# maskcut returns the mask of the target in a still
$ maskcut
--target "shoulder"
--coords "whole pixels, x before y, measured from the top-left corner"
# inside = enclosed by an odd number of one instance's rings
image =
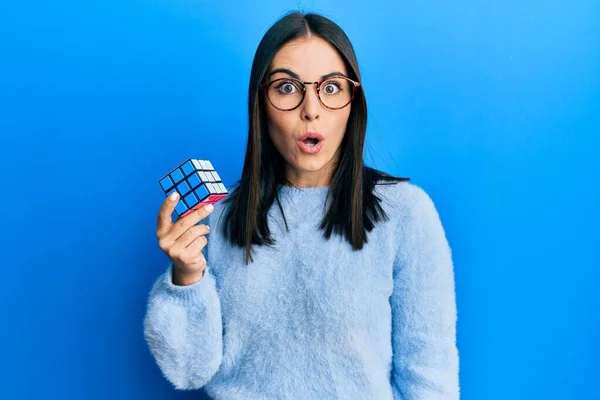
[[[450,247],[445,228],[432,198],[424,188],[417,184],[405,181],[388,186],[379,185],[387,203],[386,212],[388,209],[393,220],[391,227],[397,248],[396,252],[399,262],[397,266],[404,265],[417,264],[423,267],[404,269],[412,272],[427,270],[429,262],[431,268],[444,268],[452,263],[452,251]]]
[[[398,182],[380,182],[376,184],[374,192],[381,200],[382,205],[387,213],[393,218],[402,220],[420,218],[424,216],[430,216],[437,217],[437,211],[433,199],[423,187],[415,183],[408,181],[402,181]]]

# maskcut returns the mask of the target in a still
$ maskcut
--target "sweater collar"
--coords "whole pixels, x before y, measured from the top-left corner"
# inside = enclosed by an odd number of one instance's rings
[[[277,184],[277,188],[282,205],[287,219],[296,221],[301,220],[311,220],[315,218],[321,219],[324,214],[324,210],[325,202],[330,185],[325,186],[302,188],[287,185]]]

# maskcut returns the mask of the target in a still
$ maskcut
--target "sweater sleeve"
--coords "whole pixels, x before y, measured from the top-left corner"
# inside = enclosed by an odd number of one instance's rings
[[[218,370],[222,359],[222,320],[221,309],[214,276],[208,266],[202,279],[194,284],[186,286],[175,285],[172,280],[173,266],[171,262],[165,272],[157,280],[150,291],[144,323],[144,336],[148,346],[164,377],[173,384],[176,389],[199,389],[209,381]]]
[[[409,210],[399,221],[398,250],[394,266],[394,279],[393,292],[390,299],[392,311],[392,346],[393,350],[392,373],[392,386],[395,400],[459,400],[459,357],[456,342],[456,324],[457,314],[455,296],[455,285],[451,251],[437,211],[431,199],[423,189],[415,185],[411,203]]]

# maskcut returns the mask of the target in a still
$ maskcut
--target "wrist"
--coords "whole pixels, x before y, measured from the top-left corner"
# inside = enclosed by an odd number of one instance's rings
[[[188,286],[196,283],[200,281],[204,276],[206,268],[202,270],[199,274],[183,274],[177,271],[176,268],[173,268],[173,272],[172,281],[174,285],[181,286]]]

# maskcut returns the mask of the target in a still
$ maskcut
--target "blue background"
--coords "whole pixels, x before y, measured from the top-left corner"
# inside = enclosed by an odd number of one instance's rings
[[[156,212],[164,197],[156,181],[166,172],[188,157],[210,159],[228,186],[239,178],[247,139],[247,86],[253,54],[265,30],[290,8],[321,12],[340,23],[354,44],[360,63],[370,112],[366,163],[398,175],[408,176],[427,191],[436,203],[453,249],[456,269],[461,386],[464,399],[598,399],[600,390],[593,382],[599,353],[599,203],[597,150],[600,143],[600,4],[597,0],[448,2],[294,1],[231,2],[164,0],[118,0],[58,2],[4,1],[0,3],[0,161],[2,180],[0,243],[2,247],[0,398],[120,398],[169,399],[198,398],[198,392],[175,392],[161,375],[142,338],[142,324],[148,291],[168,262],[155,239]]]

